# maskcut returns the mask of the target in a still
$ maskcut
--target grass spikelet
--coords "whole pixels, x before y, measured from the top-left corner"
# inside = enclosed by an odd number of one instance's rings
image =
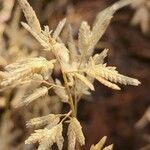
[[[18,0],[19,4],[21,7],[23,11],[29,25],[32,29],[34,31],[37,33],[40,33],[41,31],[41,27],[38,19],[33,9],[30,5],[27,0]]]
[[[70,54],[69,52],[70,56],[70,59],[72,63],[77,55],[77,51],[75,42],[73,38],[72,28],[69,24],[68,29],[68,42],[67,42]]]
[[[93,57],[94,63],[97,64],[103,64],[104,62],[105,57],[106,58],[108,51],[108,49],[104,49],[100,54],[95,54]]]
[[[53,38],[56,40],[59,36],[66,22],[66,18],[65,18],[61,21],[60,21],[56,28],[56,29],[53,34]]]
[[[44,86],[42,87],[41,87],[37,89],[30,95],[29,94],[26,98],[25,97],[21,103],[16,106],[18,107],[19,106],[20,107],[26,105],[27,105],[37,99],[47,94],[48,92],[48,88]]]
[[[113,148],[113,144],[112,144],[108,146],[103,149],[104,150],[112,150]]]
[[[94,91],[95,90],[93,85],[85,76],[78,73],[73,73],[73,75],[79,79],[87,86],[92,90]]]
[[[67,103],[68,102],[68,98],[69,98],[66,92],[61,83],[60,80],[56,79],[55,81],[57,85],[58,85],[62,86],[62,88],[54,87],[53,86],[54,91],[60,99],[61,101]]]
[[[86,21],[83,21],[81,24],[79,31],[78,40],[78,44],[80,53],[83,55],[86,55],[84,54],[88,53],[88,51],[91,45],[91,34],[90,27]]]
[[[75,148],[76,141],[78,141],[81,146],[85,144],[85,140],[84,136],[82,132],[82,128],[79,122],[76,118],[71,118],[70,123],[68,129],[67,136],[68,134],[68,150],[71,150]]]
[[[2,80],[1,85],[2,86],[6,86],[14,84],[15,82],[18,83],[19,83],[24,80],[31,77],[35,74],[39,74],[44,75],[49,71],[47,70],[51,70],[51,72],[54,66],[53,63],[55,63],[55,60],[48,61],[44,58],[42,57],[38,57],[36,58],[31,58],[24,60],[20,61],[17,63],[11,64],[5,67],[7,72],[6,73],[6,77]]]
[[[58,115],[50,114],[49,115],[40,117],[34,118],[27,122],[26,125],[28,128],[34,127],[35,128],[40,128],[38,127],[49,125],[49,128],[51,126],[52,127],[59,123],[60,119],[60,117]]]
[[[113,148],[113,144],[110,145],[105,147],[104,146],[106,142],[107,137],[105,135],[96,145],[92,145],[90,149],[91,150],[112,150]],[[103,147],[104,147],[104,148],[103,149]]]
[[[110,81],[116,83],[118,83],[126,85],[132,85],[137,86],[141,83],[136,79],[132,78],[119,74],[118,71],[114,70],[117,68],[113,67],[109,67],[109,65],[107,68],[105,64],[102,64],[96,65],[93,59],[91,58],[89,62],[89,67],[88,65],[87,71],[85,68],[85,72],[90,76],[98,80],[103,84],[113,89],[120,90],[120,88],[115,84],[108,82]]]
[[[48,128],[37,130],[35,130],[35,133],[31,134],[31,135],[25,142],[25,144],[30,144],[38,142],[39,144],[38,150],[43,150],[51,148],[51,147],[55,142],[57,145],[59,150],[62,150],[63,142],[64,140],[62,134],[62,125],[61,123],[57,125],[51,129],[46,129]]]
[[[96,145],[92,145],[90,149],[91,150],[100,150],[104,147],[105,141],[106,143],[107,138],[105,135]]]

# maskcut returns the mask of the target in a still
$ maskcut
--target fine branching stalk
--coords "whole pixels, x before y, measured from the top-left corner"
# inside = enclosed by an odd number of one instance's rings
[[[70,25],[68,27],[68,41],[66,45],[62,42],[60,34],[66,22],[66,19],[61,20],[55,30],[50,30],[48,26],[42,28],[38,19],[34,11],[27,0],[17,0],[26,18],[27,23],[21,22],[22,26],[33,35],[43,48],[41,51],[43,50],[52,55],[54,59],[49,60],[41,56],[32,58],[27,58],[5,66],[5,71],[0,73],[0,87],[3,89],[10,87],[29,85],[30,90],[33,85],[28,83],[34,83],[36,88],[25,95],[17,105],[18,106],[28,105],[34,101],[50,94],[49,90],[52,90],[59,101],[63,103],[66,103],[71,107],[67,114],[49,114],[45,116],[34,118],[27,122],[27,127],[41,128],[35,130],[25,142],[26,144],[39,143],[38,150],[46,150],[51,148],[54,143],[56,143],[59,150],[62,150],[64,139],[62,134],[63,130],[63,124],[68,123],[68,130],[67,134],[68,138],[68,150],[72,150],[76,149],[77,145],[81,146],[85,144],[85,138],[80,123],[77,118],[77,106],[82,96],[91,94],[89,92],[95,90],[93,83],[95,79],[104,85],[115,90],[120,90],[119,84],[139,86],[140,82],[136,79],[122,75],[116,69],[116,67],[108,66],[104,61],[109,49],[104,49],[100,54],[93,54],[96,45],[105,32],[115,12],[119,9],[131,3],[133,0],[123,0],[118,2],[98,13],[98,14],[92,27],[90,27],[86,21],[82,21],[79,29],[78,40],[79,41],[75,42],[72,34],[72,29]],[[92,146],[90,150],[101,150],[107,137],[105,137],[97,144]],[[59,65],[59,70],[63,78],[63,81],[55,78],[52,74]],[[112,150],[112,145],[104,148],[103,150]]]

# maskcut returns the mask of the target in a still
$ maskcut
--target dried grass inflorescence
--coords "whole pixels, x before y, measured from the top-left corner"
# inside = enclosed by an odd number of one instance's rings
[[[68,40],[67,45],[62,42],[60,35],[62,30],[66,23],[66,19],[62,19],[54,31],[50,30],[48,26],[45,26],[43,30],[34,11],[27,1],[28,0],[18,0],[19,4],[23,11],[27,21],[27,23],[21,22],[22,26],[33,35],[43,48],[43,50],[52,55],[54,59],[48,60],[46,58],[42,57],[27,58],[5,66],[5,72],[0,72],[0,85],[3,90],[9,87],[15,87],[26,86],[25,91],[20,95],[24,95],[20,102],[17,101],[17,106],[21,106],[26,105],[44,96],[49,95],[49,91],[53,90],[56,96],[51,96],[51,100],[67,103],[70,107],[70,111],[65,114],[50,114],[46,116],[34,118],[27,122],[27,127],[41,128],[43,129],[37,129],[25,142],[26,144],[39,143],[38,150],[45,150],[51,148],[54,143],[56,143],[59,150],[62,150],[64,139],[62,135],[64,122],[68,124],[68,130],[67,134],[68,138],[68,150],[74,150],[77,145],[85,145],[85,139],[80,122],[76,119],[77,109],[77,105],[82,96],[90,94],[90,90],[95,90],[93,83],[95,79],[102,83],[103,85],[116,90],[120,90],[118,83],[126,85],[132,85],[137,86],[141,83],[136,79],[122,75],[116,69],[116,67],[108,66],[103,62],[109,50],[105,49],[99,54],[93,55],[95,46],[105,32],[115,12],[119,9],[131,3],[132,0],[120,1],[100,12],[97,16],[93,26],[91,28],[86,21],[83,21],[79,29],[78,40],[79,41],[75,42],[72,34],[72,30],[71,26],[68,26]],[[56,66],[59,66],[63,79],[63,83],[58,79],[54,78],[53,74]],[[96,145],[91,147],[91,150],[100,150],[105,142],[104,138]],[[112,144],[102,150],[112,150]],[[29,92],[25,92],[28,88],[33,89]]]

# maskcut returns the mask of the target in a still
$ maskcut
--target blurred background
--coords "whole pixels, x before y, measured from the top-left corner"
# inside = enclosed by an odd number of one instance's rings
[[[100,52],[105,48],[110,48],[106,62],[111,66],[116,66],[120,73],[139,79],[142,83],[139,87],[127,86],[122,86],[122,91],[114,91],[96,82],[94,83],[96,91],[91,96],[87,97],[80,102],[78,110],[78,117],[81,122],[86,139],[86,145],[81,149],[88,150],[92,144],[97,143],[104,135],[108,136],[108,144],[113,143],[114,145],[114,150],[150,150],[150,128],[149,124],[150,118],[150,39],[150,30],[143,31],[140,26],[140,23],[135,26],[131,24],[133,18],[138,8],[127,6],[116,13],[105,34],[98,44],[95,50],[95,53]],[[24,141],[32,131],[25,128],[25,122],[31,118],[50,113],[51,112],[58,112],[66,107],[46,100],[44,105],[40,101],[26,108],[14,108],[14,104],[17,103],[18,97],[21,96],[19,91],[24,89],[13,88],[6,91],[0,91],[0,150],[26,150],[35,149],[31,146],[24,146]],[[3,71],[5,65],[14,62],[19,59],[34,56],[42,55],[48,57],[46,54],[40,51],[40,47],[37,41],[26,31],[20,26],[20,21],[25,19],[15,0],[0,0],[0,70]],[[29,2],[35,11],[42,25],[48,25],[52,29],[56,27],[59,21],[65,17],[67,18],[67,23],[72,25],[74,37],[77,38],[78,30],[80,24],[82,20],[87,20],[91,26],[98,12],[116,2],[116,0],[29,0]],[[61,36],[65,38],[65,29]],[[150,15],[149,7],[147,9]],[[142,16],[144,19],[144,12]]]

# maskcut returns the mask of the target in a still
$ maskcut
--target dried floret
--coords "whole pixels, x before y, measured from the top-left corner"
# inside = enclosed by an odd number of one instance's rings
[[[49,42],[49,37],[47,36],[49,36],[51,32],[46,30],[40,32],[42,33],[38,34],[33,30],[32,29],[29,25],[23,22],[21,22],[22,26],[32,34],[37,40],[44,48],[44,50],[50,51],[51,49],[50,40]],[[47,34],[44,34],[45,33]]]
[[[55,142],[57,145],[59,150],[62,150],[63,144],[64,138],[63,140],[62,131],[62,125],[61,123],[55,126],[51,129],[44,128],[44,129],[35,130],[35,133],[31,134],[31,136],[24,142],[27,144],[35,143],[38,142],[39,144],[38,150],[46,150],[50,148],[51,148],[51,147]]]
[[[106,58],[108,51],[108,49],[104,49],[100,54],[96,54],[93,56],[93,60],[95,64],[103,64],[104,62],[105,57]]]
[[[91,40],[92,34],[90,30],[90,27],[86,21],[83,21],[81,24],[79,31],[78,40],[79,52],[80,50],[81,55],[89,55],[85,53],[90,53],[88,52],[91,46],[92,42]]]
[[[56,40],[59,36],[66,22],[66,18],[59,22],[58,26],[57,24],[57,27],[53,34],[53,38]]]
[[[28,0],[18,0],[19,4],[21,7],[23,11],[29,25],[32,29],[32,30],[36,32],[37,34],[41,32],[41,27],[38,19],[33,9],[29,4],[27,1]]]
[[[32,94],[28,95],[25,96],[27,97],[24,97],[22,101],[16,106],[20,106],[18,107],[22,106],[27,105],[32,102],[41,97],[46,95],[47,93],[48,95],[48,88],[44,86],[41,87],[36,89]]]
[[[46,50],[52,50],[52,51],[56,57],[58,57],[60,59],[61,63],[65,62],[68,63],[69,61],[69,52],[68,50],[63,43],[60,43],[56,42],[56,40],[60,33],[65,23],[66,19],[63,19],[58,25],[55,31],[54,32],[53,37],[51,37],[51,32],[47,26],[46,27],[44,31],[42,30],[36,31],[36,24],[37,18],[35,14],[30,7],[29,3],[25,0],[23,0],[23,2],[20,0],[19,1],[19,2],[23,10],[28,23],[28,24],[22,22],[22,24],[24,27],[26,29],[37,39],[44,48]],[[40,25],[41,24],[37,23],[37,26],[40,27]],[[32,18],[34,18],[33,22],[32,19]]]
[[[72,73],[75,77],[79,79],[87,86],[92,90],[94,90],[94,86],[93,85],[85,76],[78,73]]]
[[[119,74],[118,71],[116,71],[114,67],[106,67],[106,65],[104,64],[100,64],[96,65],[93,59],[91,58],[89,62],[89,64],[87,70],[84,71],[90,76],[98,80],[103,84],[111,88],[118,90],[120,90],[120,88],[116,85],[112,83],[109,82],[111,82],[118,83],[126,85],[132,85],[137,86],[141,83],[136,79],[132,78]]]
[[[70,123],[68,127],[68,134],[67,132],[68,138],[68,150],[74,150],[75,148],[76,141],[77,143],[78,141],[81,146],[85,144],[85,140],[84,136],[82,132],[82,128],[79,122],[76,118],[71,118]]]
[[[113,148],[113,144],[112,144],[108,146],[103,149],[104,150],[112,150]]]
[[[94,25],[92,29],[92,36],[91,38],[92,42],[91,49],[94,48],[94,47],[102,36],[106,30],[112,18],[115,11],[114,12],[113,6],[111,7],[109,7],[104,10],[97,15]]]
[[[68,47],[70,54],[69,52],[71,62],[73,62],[75,59],[77,55],[78,54],[77,49],[75,42],[73,38],[72,28],[69,24],[68,29],[68,37],[67,41]]]
[[[60,99],[62,102],[68,102],[68,96],[64,88],[63,87],[61,88],[57,87],[53,87],[54,91]],[[62,86],[62,85],[60,81],[61,80],[56,79],[55,81],[57,85]]]
[[[39,58],[29,58],[25,60],[20,61],[17,63],[11,64],[6,66],[5,68],[7,72],[6,71],[6,76],[1,83],[1,86],[6,86],[26,80],[31,77],[35,74],[39,74],[43,75],[44,78],[49,70],[53,71],[52,70],[54,66],[53,63],[56,61],[54,60],[49,61],[42,57],[37,57]]]
[[[83,81],[82,83],[80,79],[76,79],[76,87],[75,91],[76,89],[76,94],[79,95],[90,95],[91,94],[89,90],[89,86],[87,86]],[[94,81],[94,78],[90,77],[91,76],[86,76],[87,80],[91,83],[95,82]]]
[[[48,125],[48,129],[50,129],[51,126],[51,128],[59,123],[60,119],[59,115],[49,114],[50,115],[40,117],[34,118],[27,122],[26,126],[29,127],[39,128],[39,127]]]
[[[112,150],[113,149],[113,145],[112,144],[106,147],[104,147],[107,137],[105,136],[96,145],[93,145],[91,146],[90,150]],[[104,148],[103,147],[104,147]]]
[[[78,43],[79,50],[82,56],[82,59],[87,59],[87,57],[89,57],[93,54],[94,48],[97,43],[103,35],[105,32],[115,12],[119,9],[133,2],[130,0],[125,0],[127,1],[122,0],[107,8],[100,12],[99,13],[96,18],[93,26],[91,30],[90,27],[86,21],[84,21],[82,22],[79,30]]]

